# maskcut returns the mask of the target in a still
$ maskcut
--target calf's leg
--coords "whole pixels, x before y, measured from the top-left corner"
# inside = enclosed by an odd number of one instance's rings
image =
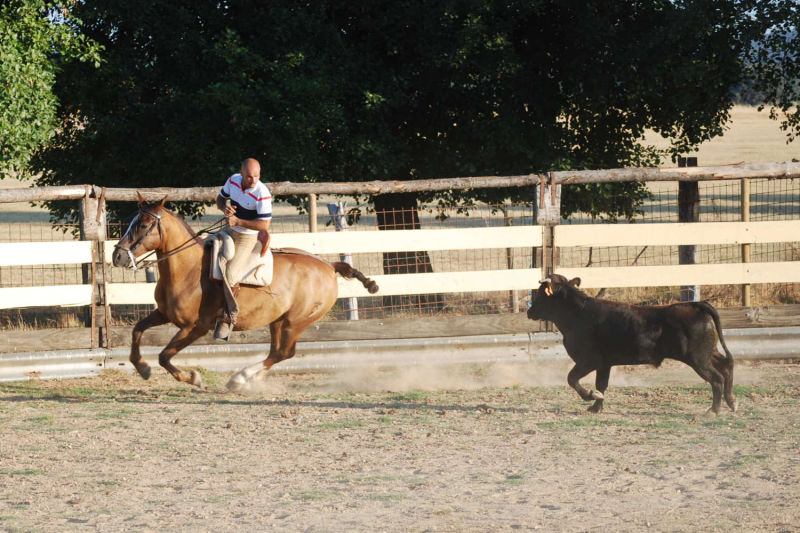
[[[724,383],[723,386],[723,390],[724,398],[731,411],[735,412],[737,408],[737,402],[733,392],[733,383],[734,363],[732,358],[729,358],[715,351],[712,359],[715,369],[722,375]]]
[[[600,397],[595,399],[595,403],[587,410],[594,413],[599,413],[603,411],[604,394],[607,388],[610,375],[611,366],[603,366],[605,367],[598,368],[596,372],[596,378],[595,385]]]
[[[595,390],[590,391],[584,388],[580,383],[580,379],[584,377],[595,369],[577,364],[570,370],[567,377],[568,383],[580,396],[584,401],[599,400],[603,398],[603,394]]]
[[[703,363],[691,362],[690,366],[694,369],[696,373],[710,384],[712,388],[712,406],[707,412],[710,414],[719,414],[720,406],[723,393],[724,379],[722,374],[715,368],[709,358]]]

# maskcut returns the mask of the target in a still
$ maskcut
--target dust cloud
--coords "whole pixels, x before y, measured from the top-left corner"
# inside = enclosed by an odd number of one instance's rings
[[[571,364],[567,361],[547,361],[547,364],[498,362],[485,364],[461,364],[415,365],[403,367],[358,367],[338,370],[327,375],[326,379],[318,385],[322,392],[355,391],[380,391],[403,392],[414,390],[434,391],[439,390],[474,390],[487,387],[542,386],[566,385],[566,375]]]

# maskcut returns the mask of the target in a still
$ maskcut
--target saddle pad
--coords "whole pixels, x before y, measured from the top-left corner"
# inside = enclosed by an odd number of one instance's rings
[[[271,283],[273,274],[273,258],[272,249],[262,255],[263,242],[259,241],[260,245],[255,247],[248,261],[249,265],[244,276],[238,283],[243,285],[266,286]],[[225,233],[217,233],[208,238],[212,240],[212,255],[211,276],[213,280],[223,280],[221,263],[233,258],[235,254],[235,246],[231,237]]]

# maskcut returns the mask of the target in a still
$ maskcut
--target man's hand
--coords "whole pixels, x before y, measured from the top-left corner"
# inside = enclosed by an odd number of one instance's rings
[[[224,207],[223,213],[226,217],[230,217],[235,215],[236,211],[235,207],[232,206],[232,205],[228,205]]]
[[[235,226],[241,226],[239,218],[235,216],[235,209],[229,208],[228,209],[232,209],[232,213],[228,213],[227,208],[226,210],[226,216],[228,225],[232,227]]]

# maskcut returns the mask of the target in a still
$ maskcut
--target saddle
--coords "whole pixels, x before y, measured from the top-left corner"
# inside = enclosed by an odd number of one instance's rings
[[[258,239],[261,246],[256,246],[248,261],[248,267],[245,274],[238,284],[257,286],[266,286],[271,283],[273,275],[273,257],[272,250],[268,248],[269,238],[267,232],[259,232]],[[231,260],[235,255],[235,245],[231,236],[226,233],[220,232],[214,234],[207,239],[211,241],[212,252],[211,257],[211,279],[222,281],[223,277],[221,264]]]

